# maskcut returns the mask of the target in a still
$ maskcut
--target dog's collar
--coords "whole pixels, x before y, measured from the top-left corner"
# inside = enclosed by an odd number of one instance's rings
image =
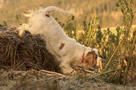
[[[84,57],[85,59],[85,47],[83,52],[81,64],[83,64],[85,60]]]

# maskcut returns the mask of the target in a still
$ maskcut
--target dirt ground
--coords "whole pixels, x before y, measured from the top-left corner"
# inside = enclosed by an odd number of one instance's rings
[[[24,71],[18,71],[8,70],[10,71],[1,70],[0,73],[0,90],[136,90],[136,87],[128,86],[116,85],[99,81],[97,81],[94,79],[89,79],[85,80],[81,77],[78,76],[80,76],[79,74],[72,76],[58,76],[54,74],[44,73],[39,73],[39,72],[34,70]]]

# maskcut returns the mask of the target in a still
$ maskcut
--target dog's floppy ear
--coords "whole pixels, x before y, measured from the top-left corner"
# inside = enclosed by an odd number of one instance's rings
[[[96,66],[97,60],[97,53],[96,55],[95,51],[91,51],[90,53],[89,51],[85,57],[85,64],[88,66],[86,67],[91,67]]]

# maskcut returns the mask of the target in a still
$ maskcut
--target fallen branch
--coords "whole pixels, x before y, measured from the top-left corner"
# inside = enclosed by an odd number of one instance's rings
[[[77,71],[78,72],[79,71],[83,71],[87,73],[95,73],[95,71],[91,71],[86,69],[85,70],[83,66],[77,66],[75,67],[74,67],[73,71],[70,73],[74,73],[72,72]]]
[[[120,70],[122,69],[120,68],[118,69],[116,69],[105,72],[102,72],[90,78],[90,79],[95,78],[99,76],[107,74],[113,72]]]
[[[62,77],[66,76],[66,75],[59,73],[50,71],[44,70],[40,70],[39,73],[45,72],[43,73],[45,73],[57,75]]]

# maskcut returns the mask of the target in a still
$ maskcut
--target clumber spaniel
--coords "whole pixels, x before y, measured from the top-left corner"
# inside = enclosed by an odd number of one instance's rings
[[[60,66],[62,70],[63,73],[68,73],[72,71],[72,66],[77,66],[82,64],[87,68],[96,66],[97,63],[99,58],[98,54],[98,50],[94,48],[87,47],[83,45],[82,45],[76,41],[77,40],[71,38],[65,34],[63,29],[62,28],[54,18],[51,12],[56,12],[65,15],[70,15],[73,13],[70,11],[66,11],[54,6],[50,6],[44,9],[41,8],[37,11],[31,11],[31,13],[27,14],[25,14],[29,17],[29,21],[28,24],[22,26],[25,30],[29,30],[32,34],[40,34],[42,37],[46,42],[46,46],[50,53],[54,55],[57,61],[60,62]],[[21,32],[22,34],[22,31]]]

